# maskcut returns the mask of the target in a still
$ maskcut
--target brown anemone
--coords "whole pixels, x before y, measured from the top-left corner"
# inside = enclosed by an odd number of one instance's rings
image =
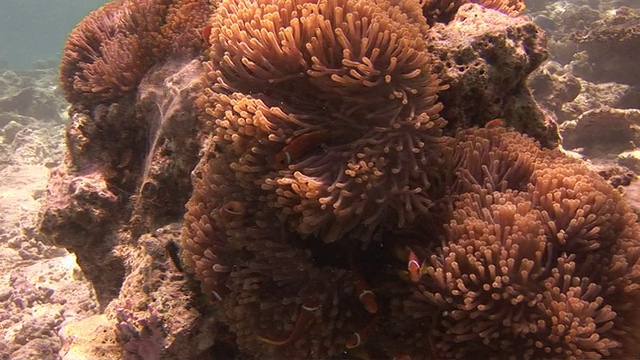
[[[71,32],[64,49],[60,69],[60,79],[62,88],[68,101],[72,103],[81,102],[91,103],[110,102],[132,94],[147,71],[154,63],[151,41],[144,41],[150,34],[159,32],[161,24],[166,12],[166,0],[124,0],[111,2],[90,14]]]
[[[260,2],[251,1],[223,2],[212,20],[211,49],[212,79],[223,84],[222,88],[254,94],[262,93],[276,103],[283,101],[297,111],[322,118],[315,121],[344,121],[345,117],[354,118],[366,125],[383,125],[403,112],[403,116],[411,116],[430,110],[435,102],[435,94],[440,88],[438,81],[430,73],[431,62],[424,39],[424,22],[401,10],[419,9],[418,2],[406,1],[392,8],[388,3],[359,0],[324,0],[319,2],[273,0]]]
[[[220,106],[230,113],[234,109],[245,116],[236,118],[228,117],[219,120],[220,130],[206,140],[201,161],[193,172],[194,192],[187,206],[182,236],[184,265],[200,280],[202,291],[210,300],[219,305],[219,315],[236,335],[238,344],[242,350],[268,358],[323,358],[339,356],[343,352],[354,333],[371,322],[373,317],[359,302],[354,283],[354,273],[345,266],[334,266],[317,260],[312,246],[304,246],[298,235],[286,230],[270,208],[260,205],[261,189],[255,182],[255,172],[264,171],[268,163],[262,162],[264,151],[269,151],[265,130],[290,119],[279,109],[266,107],[262,102],[237,94],[228,97],[222,94],[218,99]],[[247,111],[253,111],[253,117],[247,116]]]
[[[183,58],[192,58],[204,50],[208,45],[207,39],[203,39],[207,32],[206,28],[213,9],[212,1],[208,0],[182,0],[172,2],[167,11],[166,19],[160,31],[162,38],[157,40],[157,42],[163,44],[160,48],[173,56]]]
[[[267,107],[277,106],[280,117],[288,120],[269,124],[258,137],[265,139],[249,150],[259,152],[246,159],[262,163],[245,165],[252,186],[259,184],[264,192],[260,199],[265,201],[297,232],[303,235],[317,235],[327,242],[334,241],[359,228],[356,238],[367,239],[378,229],[383,218],[387,215],[401,227],[429,208],[429,171],[421,170],[438,164],[441,130],[445,123],[438,115],[442,108],[435,95],[443,88],[430,71],[431,64],[422,32],[426,24],[400,10],[419,9],[419,3],[405,1],[394,7],[385,2],[342,0],[328,0],[315,3],[299,1],[282,1],[222,3],[213,19],[210,76],[217,84],[202,103],[212,123],[216,121],[221,146],[243,146],[245,137],[257,138],[250,119],[264,115],[256,106],[235,106],[244,100],[220,94],[233,91],[248,93]],[[256,181],[256,174],[263,171],[265,176]],[[274,157],[265,159],[264,154],[275,153]]]
[[[432,325],[423,330],[436,358],[465,358],[481,354],[487,358],[595,358],[632,356],[638,352],[638,317],[633,305],[640,297],[638,284],[640,243],[636,217],[617,191],[577,161],[562,157],[558,151],[536,150],[531,158],[525,160],[525,169],[533,167],[528,186],[509,189],[504,186],[493,186],[490,181],[479,181],[461,188],[463,193],[451,195],[450,217],[441,247],[424,251],[426,257],[420,271],[422,276],[412,298],[405,302],[407,311],[413,309],[419,318],[428,318]],[[481,163],[473,165],[484,169],[485,179],[502,178],[491,171],[492,156],[476,157]],[[500,153],[504,149],[499,141],[495,141],[490,153]],[[532,141],[519,135],[523,149],[532,147]],[[510,135],[499,129],[488,131],[499,137]],[[482,140],[486,137],[487,130],[472,130],[465,133],[478,132]]]

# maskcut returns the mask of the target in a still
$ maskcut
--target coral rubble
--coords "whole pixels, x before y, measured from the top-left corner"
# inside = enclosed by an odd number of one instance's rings
[[[584,60],[573,65],[575,74],[588,80],[601,82],[612,81],[633,85],[640,86],[640,72],[637,68],[637,48],[640,43],[640,12],[629,8],[622,7],[608,13],[589,27],[581,30],[576,30],[572,35],[572,40],[577,43],[579,50],[584,52]]]
[[[554,122],[535,104],[526,85],[527,76],[547,57],[544,34],[535,24],[520,16],[522,1],[499,1],[335,0],[265,0],[179,1],[123,0],[109,3],[86,18],[70,35],[61,66],[61,83],[71,105],[65,162],[52,173],[40,227],[52,242],[72,250],[94,284],[105,313],[100,321],[112,321],[115,336],[106,338],[105,352],[120,351],[123,358],[383,358],[538,357],[632,357],[640,354],[640,321],[633,307],[640,295],[640,228],[620,194],[596,174],[558,150]],[[64,348],[94,354],[84,341]]]
[[[49,169],[59,163],[64,147],[61,134],[64,128],[64,110],[67,105],[57,88],[57,73],[54,66],[44,67],[32,70],[9,70],[0,59],[0,179],[0,279],[0,359],[57,359],[62,344],[57,332],[67,325],[99,311],[92,287],[75,263],[75,257],[63,249],[46,245],[40,242],[38,211],[49,177]]]
[[[608,178],[614,186],[622,185],[624,194],[632,204],[638,204],[634,197],[638,170],[638,150],[635,144],[635,114],[640,106],[640,90],[636,68],[638,36],[638,3],[614,0],[593,1],[579,0],[575,1],[552,1],[535,8],[531,14],[534,20],[545,29],[549,39],[549,50],[553,61],[548,62],[535,71],[528,80],[536,99],[548,115],[556,118],[563,141],[563,145],[572,155],[581,157],[589,162],[591,167]],[[638,212],[638,207],[633,205],[634,211]]]

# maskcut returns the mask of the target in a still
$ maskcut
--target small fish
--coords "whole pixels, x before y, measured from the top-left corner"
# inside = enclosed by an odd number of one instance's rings
[[[229,294],[229,289],[226,285],[227,277],[223,276],[219,276],[215,278],[208,278],[209,300],[214,304],[222,302],[225,296]],[[213,270],[216,271],[215,264]]]
[[[223,299],[221,295],[220,295],[218,291],[214,290],[212,290],[210,296],[211,294],[211,298],[210,298],[213,303],[221,302]]]
[[[377,326],[378,320],[378,315],[361,330],[357,332],[352,333],[349,337],[346,342],[346,349],[352,349],[358,347],[365,343],[368,339],[375,331]]]
[[[210,38],[212,27],[212,25],[206,25],[201,31],[201,36],[204,43],[204,44],[209,45],[211,45],[209,40]]]
[[[354,283],[354,287],[359,300],[363,304],[366,311],[372,314],[376,314],[378,310],[378,304],[375,295],[371,289],[368,283],[360,276],[356,276]]]
[[[240,202],[235,200],[231,200],[223,205],[220,210],[220,216],[224,221],[229,222],[236,220],[241,219],[246,212],[246,208],[244,204]]]
[[[409,250],[409,255],[407,269],[408,267],[409,277],[412,282],[416,282],[420,281],[421,277],[421,268],[418,257],[416,255],[413,251]]]
[[[491,129],[505,127],[505,123],[504,119],[500,118],[496,118],[496,119],[489,120],[489,121],[485,123],[484,127],[488,129]]]
[[[165,248],[177,270],[181,272],[183,272],[182,262],[180,258],[180,250],[177,244],[173,240],[169,240],[165,246]]]
[[[308,155],[318,148],[321,145],[331,140],[335,135],[327,131],[320,130],[316,131],[305,133],[293,138],[281,151],[276,154],[275,159],[275,163],[279,166],[285,167],[302,158]]]
[[[309,296],[303,303],[299,314],[291,334],[285,340],[273,340],[259,336],[258,339],[268,344],[279,346],[286,345],[298,339],[304,332],[314,319],[316,311],[320,310],[322,306],[321,307],[320,299],[316,296]]]

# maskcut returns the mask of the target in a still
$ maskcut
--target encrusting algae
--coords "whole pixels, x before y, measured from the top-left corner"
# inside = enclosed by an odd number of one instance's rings
[[[439,94],[454,88],[436,75],[446,61],[430,52],[431,31],[456,21],[457,10],[485,12],[484,7],[499,10],[490,16],[519,16],[524,9],[523,1],[367,0],[284,0],[162,1],[114,1],[91,15],[73,31],[62,59],[61,78],[67,99],[89,114],[107,105],[116,115],[135,102],[139,83],[182,58],[195,63],[202,73],[183,88],[189,105],[175,109],[158,125],[163,131],[146,162],[141,159],[116,168],[119,173],[140,179],[139,187],[156,179],[147,174],[166,168],[181,182],[190,170],[190,195],[183,185],[171,194],[171,175],[155,190],[167,196],[188,197],[180,241],[184,268],[198,279],[203,296],[214,305],[216,320],[228,326],[240,354],[255,358],[391,358],[402,359],[495,358],[632,358],[640,355],[640,318],[634,309],[640,298],[640,233],[635,216],[616,190],[577,160],[569,159],[558,149],[545,149],[529,137],[507,128],[511,120],[490,121],[485,128],[451,129],[440,115],[447,104],[439,103]],[[133,143],[151,126],[141,107],[132,106],[132,123],[147,126],[127,139]],[[166,123],[178,120],[186,122],[179,136],[187,146],[175,147]],[[106,173],[118,163],[105,147],[96,171]],[[89,145],[101,137],[81,127],[75,132],[87,135]],[[56,212],[47,225],[55,230],[55,220],[75,216]],[[141,8],[151,11],[142,26],[137,26]],[[78,167],[84,147],[72,161]],[[106,176],[108,184],[119,184],[115,178]],[[163,221],[159,215],[147,223]],[[539,61],[547,54],[534,54]]]

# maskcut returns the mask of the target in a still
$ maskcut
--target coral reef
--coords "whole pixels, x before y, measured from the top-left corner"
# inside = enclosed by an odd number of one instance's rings
[[[600,174],[605,176],[615,186],[621,185],[625,187],[624,194],[631,203],[635,204],[637,163],[638,152],[634,142],[634,113],[640,105],[640,93],[634,69],[637,20],[637,4],[624,1],[598,1],[580,0],[576,1],[554,1],[539,5],[531,14],[533,18],[548,34],[550,52],[554,61],[543,64],[529,79],[529,83],[540,106],[560,124],[559,129],[564,140],[563,146],[571,151],[571,155],[588,160],[591,167]],[[633,204],[636,213],[639,208]]]
[[[57,89],[55,71],[51,68],[46,68],[28,71],[14,71],[0,68],[0,134],[0,165],[18,164],[25,165],[46,164],[51,167],[60,162],[64,147],[59,141],[58,133],[64,128],[63,113],[67,105]]]
[[[640,118],[640,110],[634,109],[619,109],[605,107],[595,110],[590,110],[581,114],[577,119],[565,122],[561,126],[563,133],[563,145],[567,150],[582,148],[581,153],[587,156],[596,157],[615,157],[623,152],[635,150],[640,141],[637,129]]]
[[[197,30],[208,16],[208,1],[196,0],[173,4],[149,1],[118,1],[107,4],[84,19],[69,37],[60,68],[61,83],[67,99],[74,104],[70,112],[71,121],[66,130],[67,152],[65,160],[52,174],[41,229],[52,243],[64,246],[78,254],[78,260],[94,283],[100,300],[105,305],[118,294],[125,272],[122,257],[112,252],[120,240],[111,227],[123,218],[130,219],[133,211],[132,227],[144,228],[158,218],[179,214],[191,188],[188,174],[197,161],[196,119],[192,115],[201,64],[196,59],[203,49]],[[100,269],[105,267],[112,269],[106,276]],[[181,28],[190,28],[190,32],[182,32]]]
[[[509,125],[522,132],[529,134],[548,147],[555,147],[559,141],[554,124],[541,112],[524,83],[528,75],[547,59],[546,40],[544,33],[532,23],[522,18],[510,18],[498,12],[468,3],[459,9],[453,22],[446,25],[438,24],[427,35],[429,50],[435,57],[433,70],[444,83],[449,85],[449,89],[438,94],[444,106],[443,116],[448,122],[448,128],[453,129],[481,126],[492,119],[501,118]]]
[[[612,81],[632,85],[640,86],[640,72],[636,67],[637,60],[636,56],[637,48],[640,43],[640,12],[629,8],[621,7],[604,16],[593,24],[583,30],[577,30],[572,34],[572,38],[577,44],[579,50],[585,52],[582,60],[571,65],[575,74],[590,81],[603,82]]]
[[[103,354],[102,358],[372,358],[452,358],[479,355],[490,357],[631,357],[639,355],[639,318],[631,306],[640,294],[638,226],[622,196],[601,178],[555,148],[559,140],[553,121],[535,104],[525,80],[547,57],[544,35],[534,23],[519,17],[523,2],[486,1],[475,3],[403,0],[225,0],[220,2],[123,0],[109,3],[86,18],[70,36],[61,65],[61,83],[71,106],[65,161],[53,172],[42,211],[41,229],[50,241],[76,252],[80,264],[94,284],[105,315],[100,315],[101,345],[73,335],[92,324],[65,327],[63,347],[68,354]],[[446,11],[427,16],[432,7]]]
[[[601,83],[608,82],[614,82],[638,86],[638,74],[635,68],[635,50],[638,43],[639,21],[638,8],[626,7],[615,1],[599,1],[595,2],[585,1],[553,1],[532,13],[534,20],[549,34],[549,50],[553,56],[554,60],[562,64],[570,64],[573,74],[591,82]]]
[[[528,79],[528,84],[535,92],[535,99],[541,106],[548,110],[556,116],[556,121],[560,123],[571,119],[576,115],[581,113],[579,104],[585,103],[577,99],[579,95],[592,94],[584,89],[590,85],[585,82],[581,81],[570,72],[558,63],[554,61],[547,61],[534,72],[531,75]],[[596,98],[595,101],[602,101],[602,98]]]
[[[461,6],[467,3],[476,3],[481,5],[484,7],[497,10],[512,16],[517,16],[521,14],[525,8],[525,2],[522,0],[444,0],[424,0],[422,6],[422,11],[429,24],[432,25],[438,22],[447,23],[451,21]]]

